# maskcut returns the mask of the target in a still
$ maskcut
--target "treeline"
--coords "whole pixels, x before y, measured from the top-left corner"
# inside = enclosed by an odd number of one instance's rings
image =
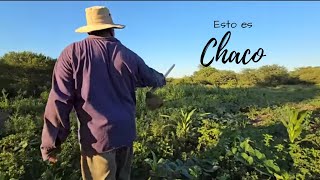
[[[168,79],[169,83],[178,84],[199,84],[211,85],[219,87],[235,87],[258,86],[274,86],[281,85],[304,84],[310,85],[315,84],[320,84],[320,67],[303,67],[289,72],[285,67],[277,65],[268,65],[255,69],[245,69],[239,73],[228,70],[221,70],[211,67],[205,67],[199,66],[199,69],[190,76],[182,78],[173,79],[173,78]],[[0,57],[0,90],[5,89],[9,94],[13,96],[18,93],[19,90],[28,95],[37,96],[51,87],[51,77],[55,62],[56,59],[41,54],[23,51],[25,52],[9,52]]]
[[[320,84],[320,67],[304,67],[298,68],[292,71],[288,71],[285,67],[277,65],[266,65],[256,69],[251,69],[247,68],[238,73],[228,70],[219,70],[215,68],[211,67],[201,67],[191,76],[175,79],[170,78],[170,82],[174,84],[198,84],[211,85],[219,87],[239,87],[262,86],[267,86],[290,85],[295,85],[300,84],[307,85]]]
[[[3,55],[0,59],[0,90],[5,89],[9,95],[15,96],[20,91],[20,93],[28,95],[37,96],[42,92],[49,89],[51,85],[51,77],[55,61],[55,59],[49,57],[44,55],[26,51],[24,52],[10,52]]]

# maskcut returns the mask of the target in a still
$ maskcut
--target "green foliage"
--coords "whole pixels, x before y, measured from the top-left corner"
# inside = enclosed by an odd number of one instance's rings
[[[304,67],[298,68],[292,72],[291,73],[292,77],[294,77],[306,82],[312,82],[310,83],[320,84],[320,75],[319,77],[320,72],[320,68],[319,66],[317,67]]]
[[[256,70],[255,69],[251,69],[247,68],[248,69],[243,69],[238,75],[239,82],[240,86],[248,87],[253,86],[258,84],[259,80],[256,74]]]
[[[262,85],[273,86],[284,84],[286,83],[289,77],[289,75],[287,70],[285,67],[276,65],[266,65],[261,67],[256,71],[256,75],[258,79],[258,85]]]
[[[211,84],[208,77],[209,77],[214,74],[219,72],[218,70],[209,66],[210,67],[204,67],[199,69],[198,71],[194,72],[193,76],[195,81],[202,84]]]
[[[254,149],[250,144],[250,138],[249,140],[248,138],[239,143],[238,147],[233,147],[229,153],[235,156],[236,159],[241,162],[250,166],[253,166],[255,170],[259,172],[264,175],[271,176],[275,176],[275,175],[279,176],[280,171],[280,167],[273,161],[275,160],[268,159],[265,154],[264,154],[260,151],[258,149]]]
[[[17,91],[20,89],[27,92],[28,95],[39,95],[43,91],[48,89],[51,85],[51,76],[54,66],[55,61],[52,58],[44,56],[43,54],[38,54],[30,52],[10,52],[0,57],[0,89],[4,88],[8,91],[11,96],[17,95]]]
[[[0,97],[0,108],[3,109],[8,109],[9,107],[9,105],[8,94],[7,94],[5,89],[2,89],[2,97]]]
[[[38,151],[39,148],[34,148],[34,145],[39,145],[31,132],[20,132],[20,133],[9,135],[5,137],[0,140],[0,147],[1,151],[0,156],[0,170],[1,174],[12,179],[20,179],[24,177],[35,178],[37,171],[41,170],[39,162]]]
[[[176,134],[178,138],[182,138],[186,139],[188,134],[192,134],[194,121],[193,120],[192,118],[191,118],[194,113],[196,109],[193,109],[192,111],[188,113],[181,110],[181,117],[175,121],[176,125],[177,125],[176,127],[177,129]]]
[[[278,88],[253,88],[237,89],[212,88],[199,85],[178,85],[159,89],[156,93],[165,98],[166,102],[165,106],[155,111],[147,111],[143,99],[147,89],[141,89],[137,94],[137,123],[138,139],[134,144],[133,179],[164,179],[233,179],[239,177],[243,179],[262,179],[266,178],[289,179],[301,179],[314,178],[320,175],[318,163],[320,159],[319,145],[320,139],[319,131],[314,130],[320,123],[317,112],[309,113],[306,117],[300,109],[297,117],[295,113],[282,115],[286,108],[294,106],[301,109],[310,108],[314,111],[320,104],[317,95],[319,91],[314,87],[307,87],[303,88],[294,86]],[[1,101],[1,109],[11,115],[4,123],[0,141],[1,154],[0,173],[4,178],[27,179],[80,179],[79,153],[76,118],[72,114],[72,132],[62,148],[59,158],[58,164],[51,166],[42,161],[39,151],[42,122],[42,116],[48,91],[44,91],[38,99],[32,97],[26,98],[23,94],[10,99],[4,91]],[[285,121],[294,131],[293,142],[285,140],[289,137],[284,126],[276,124]],[[311,98],[314,96],[314,100],[303,100],[303,98]],[[239,137],[244,137],[243,141],[239,141]],[[303,127],[301,132],[297,127]],[[148,168],[151,173],[145,173]],[[210,159],[211,163],[205,161]],[[309,106],[304,105],[309,102]]]
[[[221,129],[224,127],[219,124],[219,123],[206,119],[205,118],[202,122],[202,126],[198,129],[198,132],[201,134],[199,138],[198,139],[198,147],[197,145],[198,150],[203,149],[209,149],[213,148],[218,144],[220,136],[222,133]]]
[[[297,110],[292,110],[288,109],[287,112],[287,117],[281,120],[281,121],[283,124],[287,129],[288,134],[290,142],[293,143],[294,143],[295,140],[300,137],[300,133],[301,134],[304,127],[306,127],[308,113],[307,111],[301,112],[300,112]]]
[[[219,70],[215,68],[211,67],[200,67],[199,70],[194,72],[192,76],[175,79],[170,79],[169,84],[198,84],[211,85],[219,87],[241,87],[264,86],[293,85],[294,84],[304,84],[308,85],[313,84],[320,84],[320,79],[318,75],[320,72],[320,67],[307,67],[299,68],[291,72],[288,71],[285,67],[277,65],[266,65],[256,69],[244,68],[240,73],[236,73],[232,71],[223,70]]]
[[[192,180],[203,179],[209,179],[212,174],[220,168],[221,167],[217,166],[217,162],[212,160],[203,160],[195,158],[192,158],[188,159],[184,162],[178,159],[174,161],[169,161],[171,160],[160,158],[159,161],[154,152],[150,152],[152,153],[152,159],[150,158],[145,159],[145,161],[150,167],[151,168],[150,173],[151,177],[148,179],[188,179]]]
[[[196,83],[207,84],[208,84],[220,87],[220,86],[235,87],[237,84],[237,77],[235,72],[231,71],[218,70],[214,68],[210,67],[204,67],[197,71],[193,74],[192,78]]]
[[[189,84],[187,85],[197,84],[193,77],[188,76],[184,76],[186,77],[171,79],[167,79],[167,84],[177,85],[182,84]]]
[[[3,55],[0,59],[1,62],[5,64],[16,66],[30,67],[34,68],[35,67],[47,67],[53,64],[53,62],[52,64],[53,59],[49,57],[42,54],[33,53],[33,52],[24,51],[22,52],[9,52]]]
[[[263,134],[264,138],[264,140],[265,146],[270,147],[270,141],[273,141],[273,136],[269,134]]]
[[[37,132],[36,125],[32,116],[31,115],[21,116],[20,116],[18,112],[15,112],[6,122],[5,120],[4,129],[5,129],[4,134],[12,134],[26,132],[26,133],[33,132]]]

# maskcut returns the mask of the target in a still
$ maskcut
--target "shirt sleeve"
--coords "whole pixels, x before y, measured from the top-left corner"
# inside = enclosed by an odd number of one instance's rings
[[[69,114],[73,108],[74,88],[74,83],[72,65],[72,59],[68,52],[71,50],[66,48],[61,54],[58,59],[56,63],[53,71],[52,80],[52,87],[50,91],[44,114],[44,123],[42,133],[42,142],[40,147],[43,160],[47,160],[49,157],[49,153],[59,147],[66,139],[70,132],[70,123]]]
[[[166,85],[166,80],[163,74],[153,69],[146,65],[143,59],[137,55],[136,54],[137,66],[138,64],[137,81],[137,87],[150,87],[157,88]]]

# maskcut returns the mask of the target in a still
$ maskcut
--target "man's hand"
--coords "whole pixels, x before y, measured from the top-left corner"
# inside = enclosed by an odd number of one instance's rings
[[[51,163],[49,164],[54,164],[59,160],[54,156],[50,156],[48,159],[48,161]]]
[[[149,110],[154,110],[161,107],[163,105],[163,101],[160,97],[156,95],[151,92],[147,92],[146,97],[146,102],[147,108],[151,109]]]
[[[55,149],[53,149],[50,153],[49,151],[48,157],[48,161],[50,164],[54,164],[58,161],[57,154],[61,152],[61,147],[59,146]]]

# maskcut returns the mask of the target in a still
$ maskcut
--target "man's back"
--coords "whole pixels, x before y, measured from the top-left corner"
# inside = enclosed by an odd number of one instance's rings
[[[64,128],[62,128],[63,133],[58,134],[58,141],[64,141],[69,132],[69,120],[67,116],[73,105],[77,113],[78,118],[80,122],[79,135],[82,151],[85,154],[89,154],[101,153],[122,146],[131,146],[136,136],[135,119],[135,91],[137,86],[146,86],[159,87],[165,85],[165,80],[162,74],[148,67],[140,57],[123,45],[115,37],[102,37],[90,35],[86,39],[72,44],[65,48],[58,59],[54,72],[53,79],[53,86],[48,101],[45,115],[46,119],[55,119],[56,116],[61,117],[61,121]],[[56,101],[66,102],[66,105],[57,104]],[[58,114],[53,113],[54,109],[58,109]],[[43,139],[51,139],[44,134]],[[54,131],[49,129],[47,131]]]
[[[69,116],[72,109],[75,109],[80,123],[79,130],[79,137],[81,148],[81,173],[84,180],[106,179],[113,180],[117,179],[121,180],[130,180],[131,166],[133,154],[133,142],[136,136],[135,119],[135,93],[136,87],[160,87],[166,84],[164,76],[146,65],[140,57],[120,43],[114,36],[114,28],[118,29],[122,29],[126,26],[113,23],[109,9],[102,6],[94,6],[85,9],[86,15],[87,25],[77,28],[75,32],[84,33],[88,33],[89,37],[81,41],[73,43],[65,48],[59,57],[55,65],[52,77],[52,86],[47,103],[44,115],[44,123],[42,133],[42,142],[40,147],[43,160],[53,163],[57,163],[56,151],[66,139],[70,132],[70,121]]]
[[[78,115],[80,122],[84,127],[88,126],[88,128],[80,128],[80,140],[83,148],[92,148],[98,152],[102,152],[114,148],[121,146],[128,146],[135,139],[135,87],[136,89],[135,79],[138,69],[137,62],[133,53],[125,48],[119,41],[114,38],[103,38],[90,36],[84,40],[75,44],[73,52],[79,55],[79,58],[75,58],[73,62],[76,70],[75,75],[76,91],[75,109]],[[93,149],[82,149],[86,152]],[[87,135],[92,134],[92,136]]]

